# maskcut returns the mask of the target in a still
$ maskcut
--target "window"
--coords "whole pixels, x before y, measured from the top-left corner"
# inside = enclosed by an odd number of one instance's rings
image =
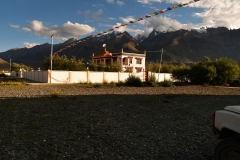
[[[128,65],[128,58],[123,58],[123,65]]]
[[[140,59],[136,59],[136,64],[142,64],[142,60]]]
[[[129,63],[132,64],[132,58],[129,58]]]

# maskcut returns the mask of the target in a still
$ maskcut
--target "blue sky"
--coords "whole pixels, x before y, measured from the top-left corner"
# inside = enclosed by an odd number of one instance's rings
[[[21,48],[27,47],[28,48],[45,43],[51,43],[51,36],[54,32],[54,43],[60,43],[70,38],[77,38],[79,39],[102,32],[122,24],[128,23],[133,20],[144,17],[157,11],[160,9],[162,10],[176,5],[190,2],[192,0],[68,0],[9,0],[7,1],[1,0],[0,7],[1,24],[0,37],[0,53],[16,47]],[[118,31],[126,31],[133,35],[139,34],[144,36],[148,36],[150,32],[154,29],[161,31],[167,31],[170,27],[174,30],[182,29],[188,29],[206,27],[213,27],[224,26],[230,29],[236,29],[240,27],[240,21],[239,17],[240,5],[239,0],[201,0],[198,2],[192,3],[184,7],[178,8],[146,19],[115,30]]]

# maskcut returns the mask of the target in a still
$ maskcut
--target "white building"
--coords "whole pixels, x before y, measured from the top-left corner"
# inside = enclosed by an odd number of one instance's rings
[[[107,52],[106,47],[103,52],[100,53],[95,56],[93,53],[92,57],[92,61],[93,63],[98,65],[102,63],[102,64],[106,64],[106,65],[117,62],[121,64],[120,65],[123,71],[134,72],[140,72],[145,71],[145,67],[146,51],[144,51],[144,54],[128,53],[123,51],[123,48],[121,52],[117,53],[110,53],[108,50]]]

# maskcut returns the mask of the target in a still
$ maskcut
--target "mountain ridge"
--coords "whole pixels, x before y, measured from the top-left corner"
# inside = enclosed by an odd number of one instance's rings
[[[68,57],[74,56],[79,59],[80,57],[86,61],[90,61],[92,53],[97,54],[103,50],[102,45],[107,44],[107,50],[113,53],[120,52],[123,47],[124,52],[141,53],[145,50],[147,51],[146,62],[155,62],[160,60],[160,51],[162,48],[175,56],[170,57],[163,53],[163,61],[176,61],[183,58],[187,62],[196,62],[202,60],[204,56],[207,56],[214,60],[221,57],[227,57],[240,62],[240,29],[230,30],[224,27],[219,27],[217,28],[204,28],[200,30],[186,30],[182,29],[177,31],[165,32],[154,30],[150,33],[148,37],[144,38],[140,36],[133,37],[127,32],[112,32],[108,34],[85,41],[87,42],[78,43],[72,47],[66,49],[59,53],[59,55],[65,55]],[[0,53],[0,58],[8,62],[10,58],[14,61],[13,62],[26,64],[34,68],[41,67],[45,57],[50,56],[51,44],[46,43],[27,49],[28,48],[13,49]],[[74,43],[78,40],[73,38],[62,43],[56,44],[53,46],[54,53],[65,47],[69,44]],[[154,52],[148,52],[149,51],[156,51]]]

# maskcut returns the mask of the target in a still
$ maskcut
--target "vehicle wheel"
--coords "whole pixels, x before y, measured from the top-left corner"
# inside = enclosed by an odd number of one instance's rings
[[[238,81],[234,81],[233,84],[234,88],[235,87],[239,86],[239,82]]]
[[[228,138],[226,139],[225,139],[219,142],[215,148],[214,153],[215,160],[240,160],[240,139],[238,138]]]

